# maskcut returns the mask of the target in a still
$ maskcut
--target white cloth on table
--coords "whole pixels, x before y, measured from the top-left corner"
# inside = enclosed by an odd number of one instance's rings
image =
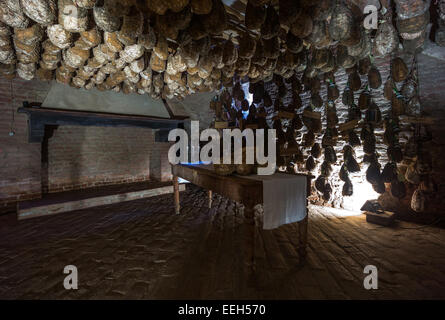
[[[272,175],[243,176],[250,179],[262,181],[263,185],[263,206],[264,210],[263,225],[263,229],[272,229],[277,228],[282,225],[297,222],[303,220],[307,214],[306,200],[307,202],[307,177],[303,175],[296,175],[281,173],[276,173]]]

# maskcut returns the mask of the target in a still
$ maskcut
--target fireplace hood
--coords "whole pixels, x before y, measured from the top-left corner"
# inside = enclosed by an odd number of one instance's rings
[[[43,108],[64,110],[79,111],[128,115],[149,116],[163,118],[170,118],[170,115],[162,100],[155,100],[146,94],[142,95],[136,94],[128,94],[118,93],[111,91],[100,91],[96,89],[87,90],[85,89],[79,89],[55,82],[53,82],[47,95],[41,106]]]
[[[157,130],[155,136],[157,142],[167,142],[168,133],[171,129],[182,127],[184,120],[189,117],[185,115],[176,115],[164,100],[153,100],[148,95],[126,94],[111,92],[102,92],[95,89],[89,90],[77,89],[54,82],[43,103],[34,103],[24,102],[22,107],[18,109],[18,113],[24,113],[28,115],[28,142],[42,142],[45,134],[45,126],[73,125],[92,126],[137,127],[143,127]]]

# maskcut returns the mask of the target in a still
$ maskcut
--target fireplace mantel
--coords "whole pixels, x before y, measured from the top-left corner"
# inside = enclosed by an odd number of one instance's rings
[[[68,125],[93,126],[130,127],[139,127],[155,129],[159,129],[156,133],[156,142],[166,142],[169,130],[177,128],[182,124],[187,117],[180,116],[168,118],[112,114],[57,109],[41,108],[39,103],[32,103],[24,102],[23,107],[18,108],[18,113],[24,113],[28,115],[28,142],[33,143],[42,142],[45,134],[45,126],[49,125],[53,126]]]

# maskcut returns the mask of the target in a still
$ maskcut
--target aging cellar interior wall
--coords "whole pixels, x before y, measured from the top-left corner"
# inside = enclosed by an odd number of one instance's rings
[[[142,128],[62,126],[56,130],[48,142],[48,192],[54,192],[73,189],[78,189],[104,185],[135,182],[150,180],[151,174],[162,170],[158,159],[160,150],[154,140],[154,130]]]
[[[157,143],[154,139],[154,131],[150,129],[125,127],[119,128],[61,126],[53,132],[53,136],[48,140],[48,174],[42,168],[42,143],[28,143],[27,115],[17,113],[17,108],[22,106],[23,101],[41,102],[45,99],[51,84],[36,80],[28,81],[17,78],[12,81],[0,76],[0,213],[14,208],[17,201],[41,197],[42,184],[49,186],[49,191],[56,191],[116,183],[122,183],[152,179],[161,180],[167,180],[171,178],[171,171],[167,156],[170,143]],[[11,125],[14,115],[14,122],[12,127],[15,134],[10,137]]]
[[[36,80],[28,81],[17,78],[12,81],[0,76],[0,213],[7,206],[16,201],[31,198],[39,197],[41,193],[41,144],[28,144],[27,127],[27,119],[26,115],[16,113],[17,108],[21,106],[23,101],[29,101],[42,102],[44,99],[49,89],[49,84]],[[13,126],[15,136],[9,136],[13,115],[15,120]]]

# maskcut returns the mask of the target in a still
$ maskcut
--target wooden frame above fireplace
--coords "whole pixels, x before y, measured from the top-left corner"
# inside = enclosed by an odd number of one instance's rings
[[[155,137],[156,142],[168,142],[168,131],[183,126],[183,122],[189,117],[183,116],[173,116],[172,113],[170,118],[165,118],[150,116],[125,115],[93,112],[65,110],[57,109],[42,108],[40,103],[32,103],[24,102],[23,107],[18,108],[18,113],[23,113],[28,115],[28,141],[31,143],[40,143],[44,140],[45,132],[45,126],[73,125],[88,126],[134,127],[139,127],[157,129]]]

